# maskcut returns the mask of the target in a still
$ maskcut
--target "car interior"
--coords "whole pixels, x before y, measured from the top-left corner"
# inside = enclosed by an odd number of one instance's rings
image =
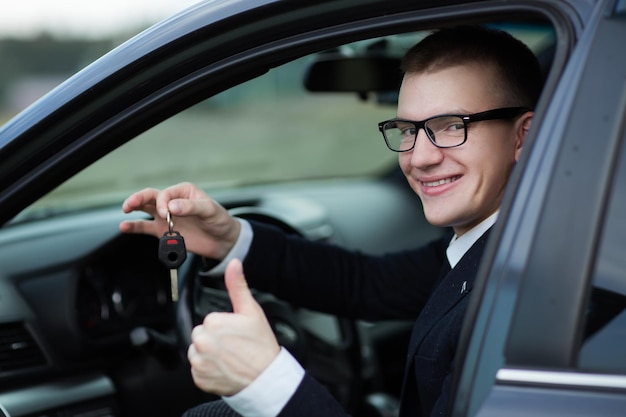
[[[275,225],[290,233],[368,253],[381,254],[424,244],[446,231],[425,221],[419,201],[397,167],[397,154],[389,151],[376,128],[377,122],[394,117],[400,76],[399,61],[404,51],[428,33],[429,29],[352,40],[289,60],[260,75],[204,99],[143,132],[81,171],[21,212],[0,230],[0,315],[0,403],[13,416],[174,416],[197,404],[216,398],[194,387],[185,357],[191,329],[210,311],[229,311],[230,307],[221,276],[204,272],[202,258],[190,253],[178,272],[181,300],[172,302],[168,270],[157,260],[158,239],[142,235],[122,235],[117,226],[125,219],[146,217],[144,213],[123,214],[120,203],[131,193],[146,187],[162,188],[184,181],[194,182],[236,216]],[[254,292],[266,313],[278,340],[356,416],[385,416],[396,409],[412,322],[367,322],[332,316],[291,305],[269,294]],[[536,53],[548,74],[556,46],[555,30],[549,22],[530,20],[493,23],[525,41]]]

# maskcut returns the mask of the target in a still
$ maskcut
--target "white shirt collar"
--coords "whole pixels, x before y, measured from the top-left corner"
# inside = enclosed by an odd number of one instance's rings
[[[464,255],[471,247],[495,222],[499,212],[497,211],[491,215],[473,228],[459,237],[455,234],[452,239],[446,251],[447,258],[451,268],[454,268],[456,265]]]

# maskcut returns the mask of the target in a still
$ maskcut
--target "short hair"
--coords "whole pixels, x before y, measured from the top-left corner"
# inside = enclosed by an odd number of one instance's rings
[[[476,25],[477,26],[458,26],[439,29],[426,37],[407,52],[402,60],[401,69],[406,74],[429,72],[464,64],[473,63],[492,65],[496,72],[498,79],[498,87],[502,90],[507,102],[503,105],[526,107],[533,110],[543,89],[543,76],[537,57],[525,44],[505,31]]]

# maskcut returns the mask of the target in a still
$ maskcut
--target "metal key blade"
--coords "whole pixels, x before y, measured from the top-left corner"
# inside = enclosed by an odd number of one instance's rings
[[[172,302],[178,302],[178,281],[177,268],[186,260],[186,250],[184,240],[180,233],[174,230],[173,229],[174,225],[170,214],[168,210],[167,216],[168,230],[164,233],[159,242],[158,258],[170,271],[170,283]]]
[[[177,302],[178,300],[178,280],[177,269],[170,269],[170,279],[171,293],[171,297],[173,302]]]

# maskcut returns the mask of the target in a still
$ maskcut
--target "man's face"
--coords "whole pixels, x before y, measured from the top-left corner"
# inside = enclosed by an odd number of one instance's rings
[[[521,150],[525,133],[530,124],[531,112],[510,120],[495,120],[476,122],[468,125],[467,142],[456,148],[441,149],[434,146],[427,137],[423,129],[419,130],[414,150],[399,154],[399,164],[411,187],[421,199],[427,221],[438,226],[452,226],[457,234],[461,235],[496,211],[500,205],[507,180]],[[406,75],[401,86],[397,114],[398,118],[418,121],[441,114],[470,114],[507,106],[494,87],[495,74],[488,67],[476,65],[463,65],[432,72]]]

